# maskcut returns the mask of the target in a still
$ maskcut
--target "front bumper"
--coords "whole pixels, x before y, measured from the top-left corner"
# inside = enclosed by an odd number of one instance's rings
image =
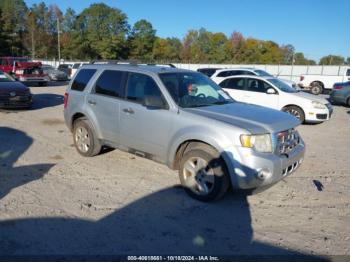
[[[32,103],[32,95],[19,95],[14,97],[6,96],[2,95],[1,97],[0,95],[0,108],[12,109],[21,108],[27,108],[31,107]]]
[[[230,171],[231,180],[233,188],[246,189],[253,189],[268,186],[274,184],[295,172],[303,161],[305,150],[305,145],[302,140],[288,155],[279,155],[272,153],[260,153],[248,148],[239,148],[239,152],[235,149],[225,151],[224,159],[229,162],[228,167]]]
[[[317,109],[313,108],[307,109],[305,111],[305,121],[308,122],[321,122],[329,120],[331,117],[333,112],[333,108],[330,104],[326,104],[327,108],[323,109]]]
[[[48,82],[49,80],[49,78],[47,77],[21,77],[23,76],[19,77],[19,81],[24,82]]]

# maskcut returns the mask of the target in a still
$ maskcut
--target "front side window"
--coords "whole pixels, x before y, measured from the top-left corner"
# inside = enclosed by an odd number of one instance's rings
[[[127,100],[142,104],[144,102],[144,98],[147,96],[158,97],[162,97],[162,94],[157,84],[156,83],[150,76],[138,73],[130,73],[129,76],[127,85],[126,98]]]
[[[120,97],[124,94],[122,94],[123,90],[123,86],[122,81],[125,74],[125,73],[121,71],[111,70],[105,70],[100,76],[96,83],[95,88],[95,93],[110,96],[116,97]]]
[[[72,84],[71,89],[77,91],[83,91],[88,83],[95,73],[97,71],[94,69],[83,69],[79,71]]]
[[[247,91],[257,92],[266,93],[269,88],[271,88],[271,86],[265,82],[261,80],[255,79],[247,79]]]
[[[181,107],[185,108],[207,106],[230,103],[235,101],[228,95],[216,84],[211,80],[200,73],[189,73],[160,73],[159,76],[164,85],[176,103]]]
[[[349,76],[350,76],[350,69],[348,69],[346,75]]]

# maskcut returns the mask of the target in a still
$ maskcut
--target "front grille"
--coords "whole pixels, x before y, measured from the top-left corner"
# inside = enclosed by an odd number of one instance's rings
[[[16,96],[11,96],[8,94],[0,94],[0,107],[4,107],[21,106],[26,106],[30,104],[31,102],[31,96],[30,94],[20,95],[16,94]]]
[[[316,118],[319,119],[323,120],[327,119],[327,114],[316,114]]]
[[[279,133],[277,135],[277,153],[281,155],[290,153],[300,142],[300,137],[297,131],[293,128]]]

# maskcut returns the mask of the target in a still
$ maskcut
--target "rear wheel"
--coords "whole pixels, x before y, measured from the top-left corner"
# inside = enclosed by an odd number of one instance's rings
[[[82,155],[87,157],[91,157],[97,155],[101,150],[101,144],[100,142],[97,138],[93,130],[91,123],[85,118],[80,118],[74,122],[74,126],[73,133],[74,144],[78,152]]]
[[[317,95],[322,94],[323,92],[323,87],[321,83],[317,82],[313,82],[311,85],[311,86],[310,90],[312,94]]]
[[[296,106],[288,106],[284,108],[283,109],[282,111],[286,112],[294,116],[299,119],[302,124],[305,120],[305,115],[302,109]]]
[[[347,100],[347,106],[350,107],[350,96]]]
[[[185,153],[182,158],[180,164],[179,176],[181,183],[188,195],[195,199],[206,202],[218,199],[224,196],[229,186],[229,175],[225,163],[216,150],[206,145],[201,145],[201,146],[193,148],[186,152]]]

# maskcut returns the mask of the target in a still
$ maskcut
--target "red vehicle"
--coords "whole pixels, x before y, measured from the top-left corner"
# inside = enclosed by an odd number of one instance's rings
[[[43,73],[42,66],[41,62],[34,62],[30,61],[27,57],[0,57],[0,70],[7,73],[11,75],[21,82],[35,82],[39,84],[39,86],[46,86],[49,79],[47,75]]]

